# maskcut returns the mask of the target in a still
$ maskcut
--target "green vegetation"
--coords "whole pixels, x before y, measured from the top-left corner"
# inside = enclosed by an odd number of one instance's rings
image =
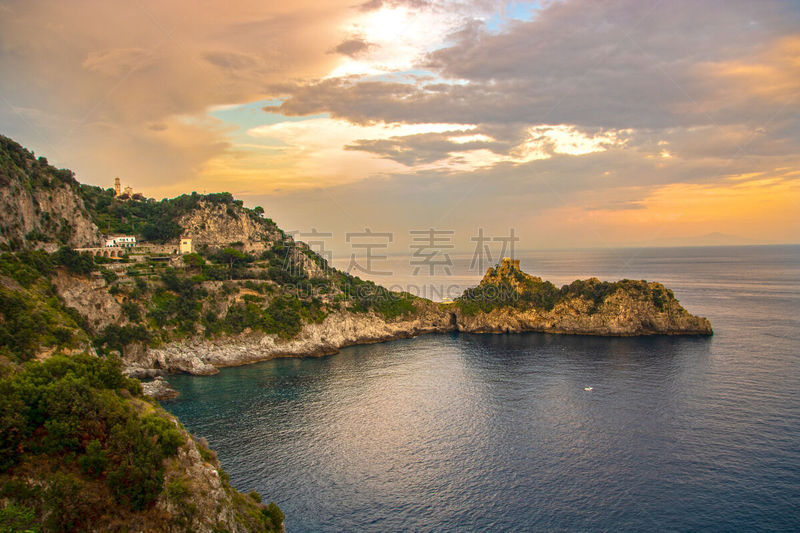
[[[621,290],[637,299],[650,300],[659,311],[665,310],[669,301],[677,301],[671,291],[658,284],[650,284],[643,280],[639,281],[625,279],[615,282],[600,281],[595,278],[575,281],[558,289],[552,283],[526,274],[515,268],[501,274],[499,264],[487,274],[489,281],[485,281],[474,288],[466,290],[462,296],[456,299],[456,304],[465,315],[473,315],[479,312],[490,312],[497,308],[536,309],[550,312],[558,303],[577,298],[588,300],[591,304],[589,314],[596,313],[609,296]]]
[[[42,251],[24,251],[0,255],[0,275],[15,280],[19,286],[0,285],[0,354],[14,361],[24,361],[46,348],[66,349],[85,348],[91,343],[102,353],[121,352],[132,343],[154,345],[203,333],[207,337],[258,331],[288,339],[296,336],[305,324],[321,322],[331,311],[342,307],[358,313],[373,312],[389,320],[414,314],[416,297],[406,293],[393,293],[371,282],[330,269],[323,277],[309,278],[304,269],[296,265],[284,266],[293,242],[288,241],[275,245],[257,257],[231,246],[220,249],[204,249],[199,253],[184,255],[178,268],[156,263],[134,263],[123,273],[117,265],[97,266],[97,259],[64,246],[52,255]],[[120,305],[125,322],[90,327],[87,319],[75,310],[64,307],[50,282],[59,267],[77,276],[96,275],[97,269]],[[319,257],[309,251],[306,257]]]
[[[29,361],[14,371],[6,367],[0,378],[0,503],[0,531],[72,531],[98,529],[98,525],[119,516],[108,517],[108,510],[115,506],[113,515],[148,512],[162,492],[185,511],[192,511],[191,491],[186,479],[174,474],[167,482],[168,462],[187,441],[187,434],[151,401],[143,398],[139,381],[122,376],[119,360],[99,358],[84,354],[73,356],[54,356],[42,362]],[[236,507],[253,531],[272,531],[280,528],[284,517],[276,505],[260,506],[253,502],[245,505],[240,502]],[[188,528],[192,516],[190,512],[169,519],[174,523]],[[207,459],[216,460],[211,451],[198,443],[198,447]],[[167,529],[163,516],[155,515],[156,524]],[[236,500],[238,495],[225,483],[225,488]]]
[[[258,300],[254,300],[245,296],[242,303],[233,304],[228,310],[223,320],[214,320],[207,315],[206,327],[212,332],[240,333],[247,328],[277,335],[287,339],[295,336],[306,322],[321,322],[326,314],[318,300],[314,299],[307,301],[291,295],[285,295],[272,299],[266,307],[259,306]]]
[[[37,251],[24,251],[15,254],[7,253],[0,255],[0,277],[6,277],[16,283],[0,283],[0,355],[12,361],[24,361],[30,359],[43,348],[75,348],[88,345],[88,334],[85,329],[85,321],[73,310],[67,309],[57,297],[48,277],[56,270],[48,253]]]
[[[236,209],[241,210],[253,218],[257,218],[274,227],[274,223],[269,219],[261,218],[264,209],[245,209],[241,200],[235,200],[231,194],[226,192],[207,194],[198,194],[194,192],[169,199],[155,200],[136,195],[132,198],[116,198],[112,188],[104,189],[96,186],[80,185],[79,192],[94,223],[103,231],[110,234],[115,233],[136,235],[140,240],[162,243],[179,238],[182,230],[178,222],[181,217],[198,207],[201,202],[214,205],[224,205],[231,213]]]
[[[64,478],[52,478],[66,494],[84,485],[83,477],[102,479],[116,502],[131,510],[140,510],[151,504],[160,492],[163,479],[162,461],[175,453],[185,439],[170,421],[155,414],[140,415],[126,397],[141,397],[141,386],[138,381],[125,377],[120,373],[118,361],[83,355],[73,357],[55,356],[43,362],[27,362],[20,371],[0,379],[0,435],[0,473],[13,473],[14,467],[22,462],[58,465]],[[33,489],[31,497],[20,497],[20,504],[39,508],[58,504],[47,491]],[[4,497],[21,495],[8,494],[10,480],[6,480]],[[73,512],[79,512],[83,502],[78,502]]]
[[[62,247],[51,257],[54,264],[65,266],[70,272],[78,274],[88,274],[97,268],[93,256],[87,252],[80,253],[68,247]]]
[[[9,186],[15,178],[32,189],[50,189],[65,185],[76,189],[79,185],[71,171],[67,169],[58,169],[49,165],[47,159],[43,157],[36,158],[33,153],[7,137],[0,135],[0,186]]]

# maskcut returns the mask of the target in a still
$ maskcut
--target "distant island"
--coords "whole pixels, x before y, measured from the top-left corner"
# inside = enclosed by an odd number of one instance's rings
[[[324,258],[280,229],[260,207],[251,210],[227,193],[186,195],[158,201],[130,191],[121,193],[119,182],[107,189],[80,184],[69,170],[57,169],[10,139],[0,136],[0,388],[0,407],[0,487],[18,486],[19,490],[3,489],[2,498],[28,491],[29,497],[14,500],[22,525],[28,516],[34,525],[51,513],[56,486],[97,496],[85,502],[88,510],[112,502],[130,516],[131,523],[152,524],[161,519],[197,530],[280,530],[283,517],[277,506],[261,504],[259,495],[243,496],[231,488],[212,452],[145,396],[137,378],[150,378],[176,372],[213,375],[218,368],[280,357],[329,355],[346,346],[441,332],[496,333],[534,332],[614,336],[655,335],[712,335],[709,320],[689,314],[670,290],[657,282],[580,280],[561,287],[522,272],[519,261],[507,258],[488,270],[481,282],[451,303],[438,303],[403,292],[394,292],[331,267]],[[127,422],[131,435],[165,443],[149,462],[128,467],[121,456],[138,451],[125,448],[109,429],[87,428],[85,412],[96,413],[97,420]],[[34,405],[24,391],[30,382],[36,387],[78,387],[88,402],[70,413],[50,412],[44,396],[62,393],[41,389]],[[77,527],[109,528],[115,517],[88,511],[75,517]],[[171,393],[164,379],[145,385],[144,392],[164,398]],[[223,523],[217,525],[209,501],[223,510]],[[182,515],[180,502],[192,502],[198,512]],[[35,491],[27,480],[33,476],[48,480]],[[128,485],[148,487],[131,493]],[[49,462],[48,453],[66,462]]]

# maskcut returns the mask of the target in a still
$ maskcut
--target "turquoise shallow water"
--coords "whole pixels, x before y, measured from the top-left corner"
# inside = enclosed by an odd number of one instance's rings
[[[630,339],[544,335],[432,335],[389,343],[347,348],[335,356],[316,359],[286,359],[227,369],[212,377],[170,376],[181,397],[165,404],[193,433],[207,437],[239,490],[255,489],[283,507],[288,531],[661,530],[800,530],[800,246],[560,252],[541,252],[522,256],[522,268],[561,283],[592,274],[609,279],[625,277],[663,280],[691,312],[708,316],[717,332],[713,338],[651,337]]]

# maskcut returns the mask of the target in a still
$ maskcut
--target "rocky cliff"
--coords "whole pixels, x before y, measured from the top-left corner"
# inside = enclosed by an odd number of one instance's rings
[[[211,248],[225,248],[235,243],[245,253],[260,254],[278,245],[284,249],[284,255],[280,258],[282,263],[294,265],[310,277],[319,277],[324,275],[324,269],[319,260],[313,260],[315,255],[304,242],[295,242],[291,236],[284,233],[271,219],[265,218],[253,210],[244,209],[239,203],[223,204],[200,200],[192,210],[179,217],[177,222],[181,229],[181,238],[191,238],[194,249]]]
[[[143,521],[139,530],[146,531],[166,530],[168,525],[170,530],[209,533],[224,531],[239,533],[272,530],[264,526],[260,498],[240,494],[230,486],[227,475],[222,469],[216,455],[203,439],[197,439],[184,430],[175,417],[162,410],[160,414],[173,422],[186,440],[174,456],[166,461],[164,483],[167,488],[155,503],[155,509],[161,516],[157,520]],[[275,531],[283,531],[282,524],[278,524]],[[126,524],[133,529],[134,524]]]
[[[593,278],[574,282],[559,289],[537,277],[526,274],[519,269],[519,263],[506,259],[499,265],[489,270],[477,288],[466,293],[457,303],[457,326],[460,331],[483,333],[509,333],[529,331],[569,334],[624,336],[664,334],[669,335],[709,335],[713,333],[710,322],[705,318],[692,315],[682,307],[672,292],[660,283],[628,280],[610,283]]]
[[[44,158],[35,158],[33,154],[8,138],[0,136],[0,244],[12,249],[31,247],[43,248],[51,251],[62,245],[77,247],[87,247],[99,244],[101,238],[98,229],[91,220],[81,198],[76,193],[78,185],[70,171],[51,167]]]
[[[659,283],[627,280],[611,283],[593,279],[575,282],[559,290],[536,277],[527,275],[519,269],[518,263],[505,261],[487,273],[480,285],[452,304],[438,304],[425,300],[415,300],[413,311],[391,320],[374,312],[362,313],[342,310],[331,313],[322,322],[306,324],[295,337],[287,340],[278,336],[249,331],[239,335],[210,339],[194,338],[153,349],[132,347],[126,353],[127,373],[142,378],[175,371],[200,375],[215,374],[219,367],[236,366],[280,357],[328,355],[346,346],[412,337],[427,333],[458,332],[473,333],[509,333],[532,332],[610,336],[663,335],[712,335],[712,329],[708,319],[692,315],[682,307],[669,290]]]
[[[478,333],[498,333],[541,332],[566,334],[613,336],[664,335],[712,335],[712,329],[708,319],[691,315],[675,300],[666,303],[664,309],[657,309],[650,300],[619,289],[611,295],[597,308],[593,302],[586,298],[575,298],[559,303],[551,310],[532,308],[519,309],[511,307],[497,308],[487,312],[482,311],[474,314],[458,313],[457,327],[459,331]],[[650,287],[661,288],[661,284],[651,283]]]
[[[454,315],[449,310],[433,302],[419,301],[415,313],[390,320],[373,312],[359,313],[340,311],[329,314],[321,323],[307,323],[295,337],[285,340],[276,335],[267,335],[250,331],[234,336],[229,336],[212,340],[196,338],[174,343],[158,348],[144,349],[140,347],[133,347],[125,353],[128,375],[145,378],[164,373],[182,372],[199,375],[215,374],[220,367],[237,366],[282,357],[319,356],[337,353],[339,349],[348,346],[387,341],[430,333],[454,331]]]
[[[261,251],[271,246],[283,238],[283,234],[275,224],[260,218],[245,210],[229,205],[200,201],[196,207],[178,219],[178,223],[182,230],[182,237],[191,238],[195,247],[204,246],[227,246],[231,243],[241,242],[245,251]]]

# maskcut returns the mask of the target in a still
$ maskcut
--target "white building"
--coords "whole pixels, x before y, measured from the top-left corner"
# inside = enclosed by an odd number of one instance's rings
[[[136,246],[136,236],[111,236],[107,238],[105,246],[108,247],[120,247],[131,248]]]
[[[182,238],[180,242],[180,254],[189,254],[193,252],[192,242],[192,238]]]

